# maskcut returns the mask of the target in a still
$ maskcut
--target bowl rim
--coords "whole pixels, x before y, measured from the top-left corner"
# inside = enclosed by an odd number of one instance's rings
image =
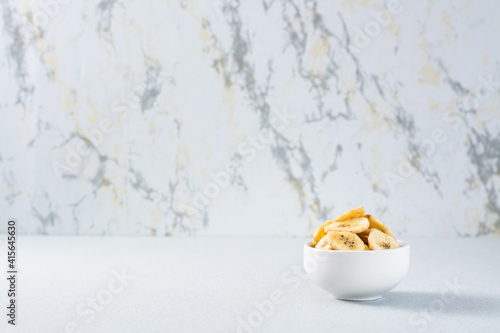
[[[397,242],[401,245],[399,248],[390,249],[386,250],[379,250],[361,251],[339,250],[333,250],[317,249],[308,245],[312,242],[310,241],[309,241],[304,244],[304,248],[309,248],[307,249],[313,250],[317,252],[328,253],[357,253],[358,255],[361,253],[383,253],[387,252],[390,253],[396,251],[400,251],[409,250],[410,248],[410,243],[402,240],[397,238]]]

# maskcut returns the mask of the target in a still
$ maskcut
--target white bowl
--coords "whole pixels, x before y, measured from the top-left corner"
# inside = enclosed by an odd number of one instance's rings
[[[409,270],[410,258],[410,244],[399,240],[400,248],[385,250],[363,251],[341,251],[317,249],[305,244],[304,249],[304,267],[309,277],[316,285],[329,292],[336,298],[344,300],[359,301],[366,301],[378,299],[385,293],[397,286],[404,278]]]

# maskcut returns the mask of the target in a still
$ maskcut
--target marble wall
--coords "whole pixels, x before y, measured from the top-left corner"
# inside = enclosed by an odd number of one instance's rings
[[[121,235],[236,235],[297,236],[310,235],[317,224],[361,204],[402,237],[500,235],[500,36],[499,2],[489,1],[229,1],[101,0],[97,1],[55,0],[1,0],[0,63],[0,208],[3,218],[17,217],[21,232],[35,234]]]

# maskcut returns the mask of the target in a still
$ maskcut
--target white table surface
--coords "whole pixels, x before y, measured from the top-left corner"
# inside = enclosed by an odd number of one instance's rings
[[[78,326],[78,332],[361,332],[500,332],[500,238],[411,240],[412,261],[409,275],[401,284],[376,302],[351,302],[336,300],[304,278],[301,264],[303,239],[265,238],[143,238],[121,237],[106,238],[88,237],[21,236],[19,240],[18,324],[15,328],[6,324],[5,305],[2,309],[0,332],[52,333],[64,332],[67,324]],[[277,291],[282,291],[282,302],[274,306],[266,316],[257,314],[255,302],[266,303]],[[134,278],[119,284],[112,272],[123,272]],[[6,258],[6,239],[2,234],[0,244],[0,257]],[[0,283],[2,304],[6,304],[6,278]],[[100,296],[96,309],[92,310],[90,302]],[[249,325],[249,315],[255,327],[241,324],[242,319]],[[6,260],[2,259],[1,269],[6,272]]]

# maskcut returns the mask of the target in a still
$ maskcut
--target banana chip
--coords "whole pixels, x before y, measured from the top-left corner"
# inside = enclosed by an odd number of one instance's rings
[[[326,234],[316,245],[315,248],[329,250],[333,250],[333,248],[330,243],[329,236],[328,238]]]
[[[375,250],[383,250],[396,248],[400,247],[400,246],[396,240],[392,237],[375,228],[372,228],[368,239],[370,249]]]
[[[314,242],[317,243],[326,235],[326,233],[324,229],[325,227],[333,222],[332,220],[327,220],[327,221],[317,228],[314,234],[313,239]]]
[[[369,222],[367,218],[363,217],[355,218],[338,222],[333,222],[324,228],[325,232],[334,231],[349,231],[355,233],[359,233],[364,231],[369,228]]]
[[[368,219],[369,223],[369,228],[375,228],[381,231],[386,234],[390,235],[391,237],[395,238],[394,236],[387,227],[378,220],[372,216],[368,214],[364,216]]]
[[[347,231],[329,231],[325,237],[328,237],[331,247],[335,250],[363,251],[365,249],[365,245],[361,239],[354,233]]]
[[[367,245],[368,245],[368,238],[370,231],[370,229],[366,229],[366,230],[361,232],[357,234],[363,242]]]
[[[335,219],[335,222],[345,221],[346,220],[355,218],[359,217],[363,217],[365,213],[364,207],[362,206],[355,208],[346,212],[339,216]]]

